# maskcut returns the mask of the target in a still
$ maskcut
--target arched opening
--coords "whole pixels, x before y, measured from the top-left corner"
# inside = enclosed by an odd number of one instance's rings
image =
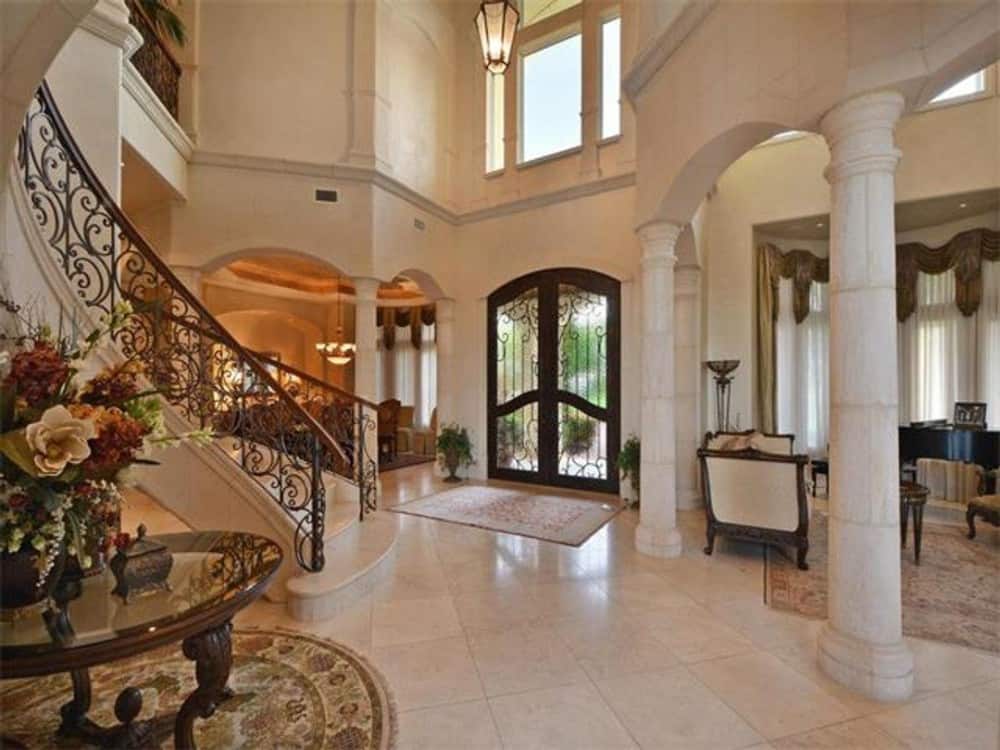
[[[617,460],[620,438],[620,283],[611,277],[584,269],[564,268],[536,272],[511,281],[490,294],[488,301],[488,471],[489,477],[608,492],[618,492]]]

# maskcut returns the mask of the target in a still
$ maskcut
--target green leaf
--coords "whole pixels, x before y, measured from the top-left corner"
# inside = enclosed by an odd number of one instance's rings
[[[63,501],[62,497],[55,492],[52,488],[42,484],[36,485],[35,492],[42,500],[43,504],[47,511],[53,512],[61,506]]]
[[[27,443],[24,430],[14,430],[0,435],[0,452],[15,464],[25,473],[32,477],[38,477],[38,469],[34,462],[34,453]]]

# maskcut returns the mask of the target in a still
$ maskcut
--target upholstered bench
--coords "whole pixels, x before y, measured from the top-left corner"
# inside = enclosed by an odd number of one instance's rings
[[[988,495],[978,497],[969,501],[966,517],[969,528],[968,539],[974,539],[976,534],[975,525],[975,519],[978,515],[991,524],[1000,527],[1000,495]]]

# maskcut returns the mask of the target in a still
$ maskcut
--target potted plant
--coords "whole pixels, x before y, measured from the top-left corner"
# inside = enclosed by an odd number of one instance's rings
[[[640,442],[638,437],[633,434],[626,441],[618,454],[617,467],[622,480],[627,481],[626,489],[631,492],[626,496],[623,492],[623,497],[628,505],[639,505],[640,473]]]
[[[436,441],[436,448],[440,465],[450,473],[443,481],[452,482],[462,481],[457,475],[458,468],[473,465],[472,446],[467,429],[456,424],[452,423],[441,428]]]
[[[136,463],[155,463],[143,457],[150,448],[184,439],[211,439],[209,434],[199,430],[179,437],[167,434],[157,392],[144,389],[142,368],[133,362],[111,366],[107,339],[131,320],[132,308],[124,302],[102,321],[100,328],[78,341],[53,335],[50,328],[21,316],[19,307],[0,298],[0,306],[13,317],[16,332],[0,332],[0,584],[0,609],[12,609],[43,600],[64,569],[81,576],[98,566],[112,536],[109,527],[117,525],[126,470]]]
[[[562,422],[562,438],[563,450],[571,455],[578,455],[588,452],[592,446],[596,431],[596,422],[585,416],[569,416]]]

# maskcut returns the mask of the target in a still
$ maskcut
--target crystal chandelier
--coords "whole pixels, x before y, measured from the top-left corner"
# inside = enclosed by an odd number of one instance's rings
[[[340,293],[341,285],[341,278],[337,276],[337,317],[336,340],[327,342],[316,342],[315,349],[332,364],[336,366],[343,366],[348,364],[352,359],[356,351],[356,343],[344,341],[342,322],[342,310]]]
[[[513,44],[519,20],[519,13],[511,0],[484,0],[474,21],[479,35],[484,65],[492,74],[503,74],[510,62]]]
[[[356,348],[354,343],[345,342],[341,341],[321,342],[316,343],[316,350],[320,352],[332,365],[341,366],[348,364],[353,358]],[[338,326],[337,333],[337,338],[342,340],[342,329]]]

